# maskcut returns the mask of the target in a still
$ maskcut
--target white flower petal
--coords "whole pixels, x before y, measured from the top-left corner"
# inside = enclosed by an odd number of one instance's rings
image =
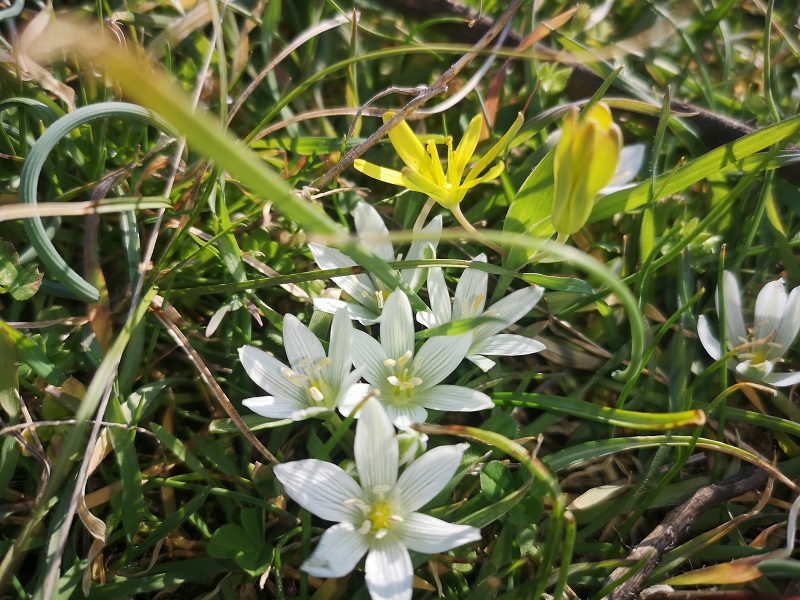
[[[434,321],[437,325],[446,323],[451,320],[452,310],[451,301],[442,269],[437,267],[428,270],[427,285],[431,310],[434,317]],[[420,313],[417,313],[417,320],[422,323]]]
[[[291,418],[295,413],[308,407],[307,403],[296,398],[265,396],[254,397],[243,400],[243,405],[255,413],[265,417],[277,419]]]
[[[430,409],[445,411],[474,411],[493,408],[494,404],[489,396],[474,389],[452,385],[438,385],[419,393],[420,404]]]
[[[388,357],[395,360],[401,357],[409,351],[413,354],[414,348],[414,323],[411,306],[407,296],[399,289],[390,294],[385,303],[380,328],[381,343]]]
[[[702,345],[706,351],[714,361],[721,359],[722,354],[719,342],[713,334],[709,326],[708,321],[704,314],[698,318],[697,329],[697,333]]]
[[[401,543],[413,551],[428,554],[443,552],[468,543],[477,541],[481,539],[481,533],[479,529],[471,526],[452,524],[431,516],[418,513],[413,513],[406,516],[404,521],[393,527],[393,532]]]
[[[475,340],[469,348],[469,354],[482,354],[494,356],[514,356],[531,354],[541,351],[545,349],[545,345],[538,341],[523,336],[512,334],[497,334],[486,338]]]
[[[477,366],[485,372],[488,372],[494,365],[495,367],[496,362],[481,355],[475,354],[471,355],[467,355],[466,358]]]
[[[356,329],[353,333],[353,361],[356,367],[362,371],[362,376],[375,387],[379,388],[386,383],[386,377],[391,374],[384,363],[389,357],[385,349],[380,343],[365,332]]]
[[[647,145],[640,142],[640,144],[632,144],[623,146],[620,152],[618,163],[609,185],[602,189],[598,194],[607,194],[618,189],[635,178],[642,166]]]
[[[765,383],[779,387],[794,385],[800,383],[800,372],[793,372],[791,373],[772,373],[767,375],[762,379]]]
[[[309,558],[301,565],[300,569],[315,577],[326,578],[335,578],[342,577],[350,573],[369,548],[367,536],[358,533],[354,525],[350,523],[338,523],[324,532],[320,541]]]
[[[458,366],[465,356],[472,340],[472,334],[468,333],[460,336],[436,336],[429,339],[422,346],[414,359],[414,364],[419,366],[415,374],[423,380],[422,389],[426,389],[439,383],[452,373]]]
[[[410,600],[412,596],[413,567],[407,550],[402,544],[391,537],[387,537],[374,544],[367,555],[365,566],[367,588],[373,600]]]
[[[726,339],[731,348],[739,346],[747,342],[749,338],[744,321],[741,303],[741,293],[739,284],[735,275],[728,271],[724,271],[723,276],[726,333]],[[718,289],[715,299],[718,315],[720,314],[719,293]],[[718,349],[721,345],[717,343]]]
[[[416,260],[420,260],[424,258],[424,249],[426,245],[430,245],[434,251],[437,249],[439,239],[442,229],[442,216],[437,216],[429,222],[422,230],[426,235],[436,235],[435,239],[417,240],[413,241],[405,259],[411,261]]]
[[[332,361],[323,371],[330,386],[338,392],[351,370],[353,362],[353,328],[346,309],[342,308],[336,312],[332,321],[328,358]]]
[[[292,369],[297,370],[300,362],[306,359],[318,360],[324,358],[326,355],[323,347],[317,336],[313,333],[293,315],[287,313],[284,317],[283,330],[284,347]]]
[[[442,324],[435,315],[431,312],[416,312],[416,321],[426,328],[431,328]]]
[[[341,414],[346,417],[350,415],[355,408],[365,399],[374,388],[370,384],[362,383],[356,383],[348,388],[344,394],[340,398],[338,404],[338,409]],[[360,412],[355,414],[357,419],[360,415]]]
[[[354,447],[354,457],[361,485],[369,494],[376,486],[386,486],[393,488],[397,480],[399,464],[399,451],[394,428],[381,404],[373,398],[365,403],[360,412],[360,417],[356,429]]]
[[[327,298],[315,298],[313,301],[314,309],[330,314],[334,314],[341,308],[346,309],[348,316],[351,320],[357,320],[363,325],[370,325],[379,322],[380,318],[379,314],[359,304]]]
[[[756,299],[753,332],[753,340],[764,344],[772,341],[775,337],[786,309],[787,297],[782,279],[765,284]]]
[[[484,315],[495,317],[497,320],[479,326],[475,331],[475,338],[484,338],[498,333],[528,314],[543,296],[543,288],[534,285],[514,292],[500,300],[485,311]]]
[[[440,234],[442,229],[442,220],[441,216],[437,216],[427,225],[421,230],[427,234],[435,234],[436,238],[431,240],[414,240],[410,247],[405,260],[411,261],[435,258]],[[422,284],[425,276],[424,269],[406,269],[400,271],[401,276],[406,283],[416,292]]]
[[[424,423],[427,417],[427,410],[420,406],[415,404],[410,404],[401,406],[390,403],[382,403],[389,418],[396,427],[407,427],[416,423]],[[378,400],[383,400],[379,395]]]
[[[334,277],[332,279],[336,285],[346,292],[357,302],[375,313],[379,313],[376,296],[377,289],[371,278],[365,274],[353,274],[353,275]],[[318,266],[323,270],[347,267],[355,267],[360,268],[354,261],[339,251],[316,243],[309,243],[308,246]]]
[[[752,364],[750,360],[746,360],[736,365],[735,370],[739,375],[745,379],[758,382],[763,381],[765,377],[772,373],[774,366],[773,362],[768,361],[764,361],[757,364]]]
[[[456,445],[440,446],[425,453],[408,466],[398,479],[396,487],[398,494],[397,500],[401,503],[404,512],[413,512],[418,510],[433,499],[449,483],[459,466],[464,452],[469,447],[466,443]]]
[[[488,284],[488,273],[472,268],[467,268],[462,274],[456,287],[453,304],[452,315],[452,320],[463,319],[480,315],[483,311],[485,306]],[[486,254],[479,254],[473,261],[486,263]]]
[[[356,499],[366,502],[368,499],[359,485],[339,467],[330,463],[315,459],[306,459],[276,465],[273,470],[277,478],[284,486],[289,496],[301,506],[313,514],[323,519],[337,522],[360,523],[363,518],[363,513],[358,507],[350,503],[346,504],[347,500]]]
[[[416,292],[423,284],[425,275],[425,269],[419,268],[413,269],[404,269],[400,271],[401,277],[408,286]],[[435,251],[434,246],[429,243],[426,243],[421,246],[421,255],[417,258],[413,258],[409,256],[404,259],[409,261],[414,260],[435,259]]]
[[[335,312],[341,308],[347,309],[348,302],[341,300],[330,298],[314,298],[313,303],[314,309],[323,312],[330,314],[335,314]]]
[[[296,411],[291,414],[290,418],[295,421],[302,421],[311,418],[325,418],[333,412],[334,409],[323,406],[310,406]]]
[[[767,353],[767,358],[781,358],[792,344],[800,329],[800,287],[796,287],[791,292],[786,303],[785,311],[781,320],[780,325],[774,339],[770,342],[770,347]]]
[[[252,346],[244,346],[239,349],[240,360],[249,377],[260,387],[266,391],[283,398],[293,398],[305,403],[305,390],[289,382],[282,374],[282,370],[287,368],[284,364],[270,355]]]
[[[372,206],[363,202],[359,202],[354,212],[354,218],[356,229],[363,245],[374,255],[386,262],[395,260],[394,250],[389,239],[389,233],[385,224],[377,210]]]

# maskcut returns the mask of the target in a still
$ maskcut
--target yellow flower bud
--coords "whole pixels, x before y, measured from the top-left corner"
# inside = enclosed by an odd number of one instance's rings
[[[622,145],[622,134],[620,128],[614,123],[609,106],[599,101],[580,117],[578,109],[573,107],[565,118],[561,138],[556,146],[554,160],[555,198],[552,222],[557,233],[562,236],[570,235],[581,229],[589,218],[597,193],[610,182],[615,172]]]

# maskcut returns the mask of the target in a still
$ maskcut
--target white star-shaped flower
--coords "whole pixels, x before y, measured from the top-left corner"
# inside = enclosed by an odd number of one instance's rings
[[[739,349],[737,353],[738,363],[731,360],[731,365],[743,379],[778,386],[787,386],[800,383],[800,372],[784,373],[773,373],[774,368],[792,344],[800,328],[800,287],[795,287],[787,297],[782,279],[767,283],[758,294],[755,306],[754,326],[750,332],[746,329],[742,311],[741,292],[737,279],[731,272],[724,271],[724,298],[727,350]],[[698,322],[698,335],[704,348],[714,360],[719,360],[724,353],[719,341],[713,334],[705,316],[700,316]],[[719,314],[720,300],[719,289],[716,295],[716,306]]]
[[[385,300],[391,291],[379,280],[367,273],[332,278],[335,284],[348,294],[356,302],[348,302],[325,298],[317,298],[313,301],[315,309],[331,313],[342,307],[347,308],[350,318],[358,320],[363,326],[379,322]],[[357,234],[362,240],[363,245],[375,256],[387,262],[401,259],[395,252],[389,239],[389,231],[378,213],[370,204],[360,203],[353,212]],[[322,269],[333,269],[359,266],[354,261],[338,250],[316,243],[309,243],[309,247],[318,266]],[[405,259],[409,261],[434,258],[438,240],[432,242],[428,241],[416,241],[412,243]],[[421,269],[402,269],[399,274],[412,289],[417,290],[422,285],[423,274]],[[422,229],[427,234],[435,233],[438,237],[442,228],[442,217],[436,217]]]
[[[289,367],[269,354],[252,346],[244,346],[239,349],[240,359],[248,375],[260,387],[273,395],[244,399],[243,404],[258,414],[269,418],[302,420],[311,417],[323,417],[333,411],[347,391],[359,378],[358,372],[352,372],[352,324],[345,310],[339,310],[334,316],[331,331],[329,356],[325,351],[319,339],[293,315],[285,315],[283,328],[284,346],[290,363]]]
[[[398,444],[388,416],[376,400],[370,398],[363,406],[356,430],[354,451],[358,482],[336,465],[315,459],[300,460],[275,466],[274,471],[289,496],[304,508],[320,518],[338,523],[325,532],[313,553],[300,567],[310,575],[323,578],[338,578],[350,573],[365,554],[366,585],[373,600],[409,600],[412,595],[413,568],[408,549],[425,554],[440,553],[481,538],[480,531],[474,527],[454,524],[417,512],[440,492],[455,474],[467,445],[440,446],[424,454],[410,465],[398,476]]]
[[[535,285],[513,292],[484,311],[488,285],[488,274],[484,271],[469,268],[464,271],[457,285],[452,305],[447,286],[441,268],[430,268],[428,272],[428,290],[432,313],[417,313],[417,320],[426,327],[433,327],[452,321],[480,316],[493,318],[490,322],[483,323],[473,330],[473,338],[465,357],[484,371],[488,371],[496,363],[485,356],[513,356],[531,354],[546,349],[542,343],[520,335],[499,333],[531,311],[544,294],[542,288]],[[486,256],[482,253],[473,260],[486,263]]]
[[[386,300],[380,325],[380,343],[363,331],[354,331],[353,361],[367,383],[354,384],[340,403],[339,410],[346,416],[370,393],[377,394],[377,398],[386,410],[392,422],[399,427],[424,422],[427,417],[427,409],[447,411],[474,411],[494,407],[493,401],[485,394],[467,387],[440,384],[461,363],[471,345],[472,333],[455,336],[438,336],[430,338],[416,352],[414,342],[414,322],[409,300],[402,291],[394,291]]]

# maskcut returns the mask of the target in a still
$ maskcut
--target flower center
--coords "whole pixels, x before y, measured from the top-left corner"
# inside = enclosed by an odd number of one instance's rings
[[[399,359],[387,359],[383,362],[385,366],[394,368],[394,374],[387,377],[387,380],[391,387],[390,394],[397,400],[402,399],[409,400],[413,395],[414,389],[423,383],[422,379],[416,376],[418,364],[408,365],[413,355],[411,351],[407,351]]]
[[[332,363],[331,359],[327,357],[319,358],[307,358],[300,361],[297,366],[298,372],[286,367],[281,368],[281,375],[289,382],[298,387],[305,389],[310,406],[325,406],[325,400],[326,392],[330,392],[326,383],[326,367]]]
[[[371,534],[378,540],[382,539],[389,533],[392,523],[399,523],[404,521],[403,517],[397,514],[393,514],[390,502],[386,500],[386,496],[391,490],[390,486],[382,485],[373,487],[372,492],[373,502],[368,504],[358,499],[351,499],[344,503],[358,506],[363,513],[364,519],[357,531],[363,535]]]
[[[383,529],[389,529],[390,521],[392,514],[388,503],[384,501],[380,501],[373,504],[372,509],[367,518],[371,524],[371,532],[377,532]]]

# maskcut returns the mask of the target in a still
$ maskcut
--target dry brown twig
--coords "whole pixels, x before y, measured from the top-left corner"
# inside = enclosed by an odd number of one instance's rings
[[[749,469],[738,475],[701,488],[682,504],[672,510],[656,528],[630,552],[626,560],[631,564],[642,562],[637,571],[607,596],[608,600],[626,600],[633,597],[641,588],[648,575],[659,563],[665,551],[676,544],[698,517],[710,509],[752,490],[761,488],[767,483],[769,476],[768,472],[762,469]],[[622,567],[613,571],[606,581],[604,588],[628,576],[631,567]]]

